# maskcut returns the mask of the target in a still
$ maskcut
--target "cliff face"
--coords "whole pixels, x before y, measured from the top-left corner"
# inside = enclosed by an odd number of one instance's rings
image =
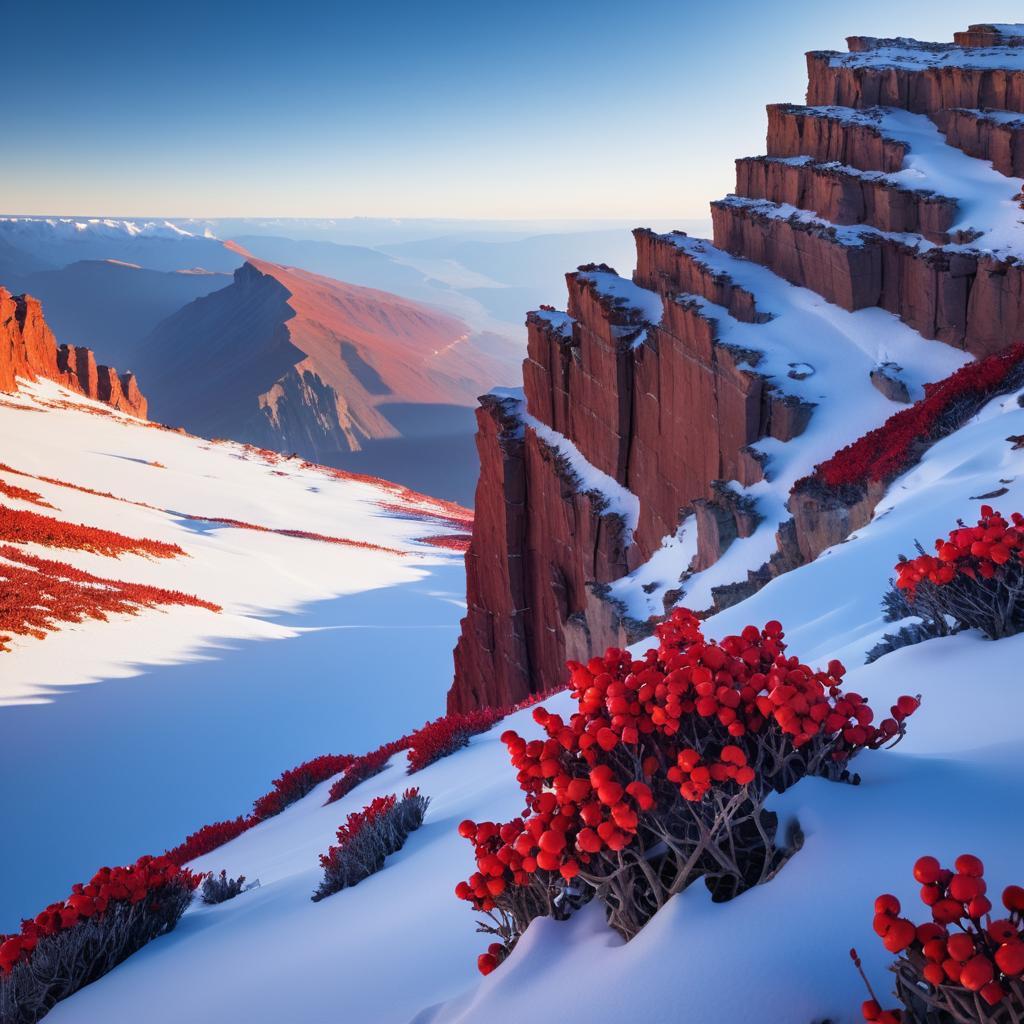
[[[875,427],[910,397],[897,365],[863,362],[865,349],[883,350],[897,332],[923,381],[941,378],[955,365],[925,342],[931,338],[976,356],[1002,351],[1024,332],[1024,240],[984,216],[1012,200],[1016,184],[994,173],[1017,174],[1017,111],[1024,120],[1024,49],[991,26],[973,26],[956,45],[853,37],[849,54],[809,53],[808,106],[769,105],[766,155],[738,160],[736,194],[712,204],[714,242],[636,230],[637,267],[630,282],[601,265],[569,273],[566,313],[547,308],[527,315],[528,349],[521,395],[491,394],[481,400],[477,441],[481,462],[473,539],[467,558],[468,610],[456,651],[450,708],[507,703],[563,682],[565,658],[580,659],[643,635],[649,625],[636,621],[608,585],[647,564],[683,523],[696,538],[681,569],[697,574],[712,567],[732,544],[755,534],[766,519],[777,526],[773,544],[754,562],[708,590],[712,605],[733,604],[776,575],[814,557],[869,520],[883,487],[825,506],[795,492],[791,506],[773,509],[773,492],[784,501],[794,480],[863,431],[844,436],[816,406],[845,387],[864,393],[865,427]],[[804,385],[819,359],[796,332],[786,341],[788,322],[797,333],[819,324],[824,344],[851,344],[848,372],[841,366],[830,394]],[[976,194],[977,167],[971,158],[994,161],[987,181],[992,203]],[[820,414],[823,424],[804,445],[802,435]],[[786,360],[788,346],[813,358]],[[1009,114],[979,114],[981,106]]]
[[[40,378],[53,380],[72,390],[143,420],[147,414],[147,402],[139,390],[134,374],[118,372],[109,366],[98,365],[91,349],[66,345],[59,345],[44,319],[40,303],[29,295],[14,296],[0,287],[0,392],[12,393],[16,390],[18,377],[31,381]]]

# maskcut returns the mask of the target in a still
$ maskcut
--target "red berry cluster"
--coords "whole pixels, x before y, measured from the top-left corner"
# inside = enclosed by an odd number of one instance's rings
[[[844,763],[862,747],[876,747],[903,732],[902,720],[918,706],[915,698],[902,697],[891,718],[874,727],[874,714],[859,694],[844,694],[838,685],[845,669],[834,661],[826,672],[816,672],[786,654],[781,624],[771,621],[761,631],[751,625],[718,643],[704,639],[697,617],[681,608],[655,630],[661,643],[640,659],[614,647],[585,665],[569,662],[571,691],[580,708],[568,722],[540,706],[533,714],[548,738],[527,741],[511,730],[502,735],[528,803],[522,816],[504,824],[464,821],[458,831],[475,845],[477,871],[456,887],[456,895],[484,913],[503,909],[503,894],[546,872],[567,881],[599,872],[599,859],[617,854],[635,842],[647,815],[670,815],[678,798],[699,805],[713,788],[733,794],[749,787],[759,799],[772,788],[782,788],[823,760]]]
[[[100,869],[87,884],[76,884],[67,899],[50,905],[33,919],[23,920],[19,934],[0,937],[0,977],[10,973],[18,963],[30,960],[40,940],[73,928],[83,920],[103,917],[115,903],[140,904],[149,896],[171,885],[182,886],[194,891],[203,877],[180,868],[168,858],[143,856],[132,866]]]
[[[967,364],[942,381],[925,385],[925,398],[890,417],[883,425],[869,432],[816,467],[812,477],[797,482],[797,489],[811,481],[817,481],[831,488],[865,484],[869,481],[889,482],[912,465],[924,447],[949,433],[963,420],[962,416],[951,417],[947,414],[953,408],[961,410],[966,402],[975,408],[1011,385],[1024,357],[1024,344],[1017,344],[1004,352]]]
[[[957,858],[953,870],[944,869],[935,857],[923,856],[914,864],[914,878],[921,883],[920,900],[930,908],[932,920],[919,925],[900,915],[902,906],[894,895],[882,895],[875,902],[874,928],[888,951],[900,955],[913,976],[928,985],[939,1006],[967,993],[977,993],[987,1006],[995,1007],[1009,999],[1019,1017],[1024,1006],[1018,981],[1024,973],[1024,888],[1012,884],[1003,891],[1002,903],[1007,915],[992,919],[993,904],[988,896],[982,860],[966,853]],[[882,1017],[865,1014],[867,1020],[882,1021]]]
[[[923,554],[913,559],[898,562],[896,586],[912,595],[925,580],[936,586],[944,586],[954,581],[960,574],[972,580],[981,579],[992,580],[1007,563],[1024,561],[1024,515],[1014,512],[1009,522],[990,506],[983,504],[977,526],[961,526],[950,533],[946,539],[939,538],[935,542],[936,555]]]

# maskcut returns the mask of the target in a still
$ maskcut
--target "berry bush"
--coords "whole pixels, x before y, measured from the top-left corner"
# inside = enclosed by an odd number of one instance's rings
[[[173,929],[190,902],[201,877],[180,868],[165,857],[146,857],[127,867],[101,868],[87,884],[75,885],[68,899],[50,905],[33,919],[23,921],[18,935],[0,936],[0,1019],[6,1024],[35,1024],[57,1003],[108,972],[155,937]]]
[[[976,525],[969,527],[961,523],[944,539],[935,540],[935,555],[928,554],[918,543],[918,557],[902,560],[896,566],[896,587],[905,595],[908,606],[927,622],[943,627],[951,620],[957,629],[976,628],[995,640],[1024,630],[1024,514],[1013,513],[1009,521],[986,504]]]
[[[421,826],[429,800],[415,788],[405,790],[400,800],[394,795],[376,798],[360,811],[351,813],[337,831],[338,842],[319,858],[325,876],[311,898],[315,902],[358,883],[383,868],[386,857],[401,849],[409,835]]]
[[[923,856],[914,865],[914,877],[921,885],[920,899],[930,910],[931,920],[918,925],[901,915],[901,904],[894,895],[880,895],[875,902],[874,928],[888,951],[899,956],[892,968],[896,977],[896,994],[904,1011],[883,1010],[874,994],[863,1006],[864,1019],[882,1024],[900,1020],[914,1024],[1016,1024],[1024,1019],[1024,888],[1012,884],[1002,892],[1002,911],[993,919],[994,908],[987,894],[982,860],[966,853],[955,860],[954,870],[944,869],[935,857]]]
[[[848,771],[849,760],[861,750],[899,739],[919,700],[901,696],[889,717],[874,725],[875,714],[861,696],[840,689],[844,668],[837,660],[819,672],[786,655],[782,627],[777,621],[716,642],[705,638],[694,614],[678,608],[655,630],[661,645],[640,659],[614,647],[585,665],[570,662],[570,690],[579,707],[568,722],[540,706],[533,714],[548,738],[527,741],[511,730],[503,735],[527,801],[523,815],[505,823],[464,821],[458,831],[474,845],[477,870],[455,893],[487,917],[479,925],[508,951],[535,916],[563,917],[591,896],[605,903],[609,924],[628,940],[673,895],[702,876],[716,900],[724,900],[773,876],[791,851],[776,848],[777,819],[763,807],[766,797],[810,774],[857,781]]]

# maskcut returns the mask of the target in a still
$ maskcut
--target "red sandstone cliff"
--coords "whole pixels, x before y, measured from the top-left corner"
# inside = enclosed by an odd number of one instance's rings
[[[59,345],[44,319],[40,303],[29,295],[14,296],[0,287],[0,392],[10,393],[16,390],[18,377],[29,381],[44,378],[53,380],[72,390],[136,417],[146,419],[148,403],[139,390],[134,373],[120,373],[110,367],[97,364],[91,349],[66,345]]]
[[[921,335],[980,356],[1003,350],[1024,333],[1024,259],[969,244],[976,233],[953,230],[960,216],[957,197],[887,178],[905,165],[911,145],[887,133],[869,108],[876,103],[928,116],[952,145],[1010,175],[1024,167],[1024,50],[994,26],[975,25],[950,45],[851,37],[849,54],[810,52],[807,107],[776,103],[768,107],[767,155],[738,160],[736,195],[712,204],[714,246],[636,230],[637,263],[632,286],[603,266],[568,274],[568,311],[530,313],[522,401],[506,395],[485,395],[478,413],[481,468],[473,538],[467,557],[468,609],[456,650],[450,709],[508,703],[563,682],[565,658],[583,659],[643,633],[606,595],[607,584],[644,562],[690,513],[699,537],[692,571],[709,567],[735,539],[750,535],[758,524],[758,510],[726,482],[749,488],[767,472],[754,442],[797,439],[814,414],[813,406],[786,393],[784,384],[759,372],[759,354],[726,343],[722,322],[761,324],[777,312],[701,253],[726,254],[759,264],[785,282],[811,289],[843,312],[881,306]],[[823,504],[795,491],[772,558],[746,578],[712,592],[719,606],[741,599],[774,576],[810,559],[869,520],[884,487],[869,487],[864,494]],[[610,510],[594,474],[629,490],[638,507],[634,523]],[[906,387],[875,366],[870,381],[893,403],[907,401]],[[1000,48],[983,66],[972,56],[980,46]],[[866,226],[863,234],[839,231],[840,226]],[[1022,114],[993,116],[979,107]]]

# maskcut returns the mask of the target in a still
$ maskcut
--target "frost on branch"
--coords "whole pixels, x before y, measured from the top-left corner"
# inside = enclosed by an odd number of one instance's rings
[[[475,846],[477,872],[456,887],[456,894],[488,917],[480,929],[502,940],[481,957],[481,970],[492,970],[536,916],[564,917],[576,906],[595,896],[605,904],[609,925],[629,940],[671,897],[701,877],[716,900],[725,900],[772,877],[800,841],[796,836],[781,850],[776,844],[778,821],[763,805],[770,792],[784,790],[807,774],[857,782],[848,770],[849,760],[863,748],[873,749],[903,736],[905,718],[919,706],[916,697],[901,697],[887,718],[874,726],[874,713],[861,696],[840,689],[844,668],[837,660],[819,672],[786,655],[781,625],[777,621],[716,642],[704,638],[697,618],[678,608],[656,631],[661,646],[638,659],[614,647],[585,665],[570,663],[570,689],[580,708],[567,722],[540,706],[533,715],[548,737],[528,742],[511,730],[503,735],[527,800],[524,815],[505,823],[463,821],[458,830]]]
[[[225,870],[221,870],[220,875],[208,874],[203,881],[201,891],[202,901],[207,904],[218,904],[234,898],[242,892],[245,881],[244,875],[234,879],[228,877]]]
[[[400,800],[394,795],[376,798],[360,811],[351,813],[337,831],[338,842],[319,858],[325,876],[313,895],[313,901],[318,901],[341,890],[354,885],[383,868],[386,857],[402,848],[409,834],[421,826],[429,800],[415,788],[405,790]]]

